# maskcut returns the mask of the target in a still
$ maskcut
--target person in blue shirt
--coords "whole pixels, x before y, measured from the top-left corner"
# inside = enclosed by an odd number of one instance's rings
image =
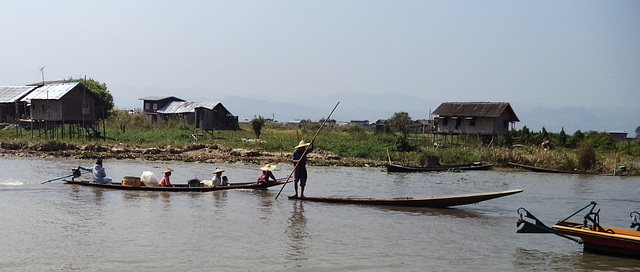
[[[93,176],[93,182],[107,184],[111,184],[112,179],[107,177],[103,167],[102,159],[98,159],[93,167],[87,167],[79,166],[77,167],[83,170],[92,172]]]

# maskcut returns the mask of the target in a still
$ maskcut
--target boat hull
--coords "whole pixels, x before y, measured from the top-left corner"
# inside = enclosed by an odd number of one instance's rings
[[[384,198],[344,198],[322,197],[305,197],[303,198],[290,196],[289,199],[297,199],[306,201],[310,201],[334,203],[357,204],[394,206],[417,207],[445,208],[455,206],[471,204],[522,192],[523,190],[516,190],[469,194],[454,195],[427,197]]]
[[[512,166],[517,167],[528,170],[534,172],[552,173],[573,174],[588,174],[585,172],[573,171],[569,171],[553,169],[538,167],[527,165],[510,162],[506,163]]]
[[[494,165],[487,163],[474,163],[472,164],[446,165],[439,166],[423,167],[401,166],[402,165],[390,164],[386,165],[387,172],[430,172],[439,171],[462,170],[488,170]]]
[[[204,192],[224,190],[243,189],[266,189],[270,187],[283,184],[282,182],[275,182],[266,184],[248,183],[232,183],[228,186],[206,187],[190,187],[187,185],[181,184],[174,187],[157,187],[135,186],[123,185],[120,183],[105,184],[90,182],[92,181],[81,180],[63,179],[64,183],[83,186],[103,188],[109,189],[122,190],[145,191],[152,191],[197,192]]]
[[[587,229],[583,228],[583,224],[574,222],[565,221],[555,224],[552,228],[557,232],[566,235],[578,237],[583,241],[585,251],[610,255],[618,255],[637,258],[640,258],[640,231],[615,228],[603,228],[612,232],[593,231],[591,224]]]

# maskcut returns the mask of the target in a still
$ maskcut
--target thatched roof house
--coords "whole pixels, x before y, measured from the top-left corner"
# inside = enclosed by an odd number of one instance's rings
[[[437,116],[437,132],[447,134],[466,134],[493,135],[504,134],[509,131],[509,124],[513,124],[520,121],[511,106],[509,102],[444,102],[432,113]]]

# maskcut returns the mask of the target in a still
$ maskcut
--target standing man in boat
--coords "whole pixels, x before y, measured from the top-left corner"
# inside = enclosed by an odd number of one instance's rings
[[[91,171],[93,175],[93,182],[105,184],[111,184],[112,179],[107,177],[103,167],[102,159],[98,159],[93,167],[88,167],[78,166],[78,169],[79,168],[86,171]]]
[[[304,190],[306,185],[307,177],[306,165],[307,159],[307,154],[311,152],[314,148],[308,148],[311,143],[307,143],[303,140],[301,140],[292,155],[292,161],[295,169],[294,174],[294,185],[295,195],[292,197],[298,197],[298,181],[300,184],[300,197],[304,199]]]

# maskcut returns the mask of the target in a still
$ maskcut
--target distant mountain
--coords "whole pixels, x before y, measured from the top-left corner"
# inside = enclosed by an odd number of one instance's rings
[[[308,119],[317,120],[329,113],[313,107],[298,103],[275,102],[273,101],[235,96],[230,96],[221,99],[222,104],[233,114],[239,116],[239,120],[242,121],[246,119],[250,120],[259,116],[266,118],[274,118],[281,122],[292,121],[298,119]]]
[[[275,116],[276,120],[283,122],[299,119],[309,119],[316,120],[327,116],[338,101],[340,103],[330,118],[340,121],[361,120],[367,120],[374,122],[379,119],[388,119],[396,112],[405,111],[414,119],[428,119],[429,111],[435,109],[439,104],[434,106],[421,98],[394,93],[377,94],[376,95],[352,93],[337,95],[300,99],[296,102],[277,102],[260,99],[235,96],[226,97],[220,100],[234,115],[238,115],[240,120],[254,118],[259,115],[269,119]]]
[[[313,101],[316,105],[321,105],[329,111],[340,100],[340,104],[335,114],[337,120],[367,120],[374,122],[379,119],[387,119],[393,116],[397,112],[407,112],[412,119],[425,119],[429,118],[429,113],[439,106],[440,102],[428,101],[419,97],[393,92],[385,92],[387,93],[375,94],[355,93],[339,94],[323,97],[314,98]]]
[[[397,112],[403,111],[408,113],[412,119],[428,119],[431,111],[435,110],[442,102],[454,102],[452,101],[430,101],[414,96],[393,92],[378,94],[352,93],[310,97],[289,98],[285,101],[280,101],[276,98],[266,98],[262,99],[234,96],[225,97],[219,100],[232,114],[239,116],[240,120],[250,120],[258,116],[275,119],[282,122],[304,119],[317,120],[327,116],[336,103],[341,102],[331,117],[339,121],[362,120],[368,120],[374,122],[379,119],[387,119]],[[548,132],[560,132],[564,127],[565,133],[572,134],[577,130],[586,131],[627,131],[630,138],[635,136],[635,130],[640,124],[640,115],[638,109],[615,107],[608,108],[598,107],[550,107],[543,105],[522,103],[517,101],[506,101],[510,103],[520,120],[515,127],[519,129],[526,125],[531,131],[541,131],[543,126]],[[213,100],[206,97],[180,97],[192,101],[202,101]],[[141,107],[141,102],[136,98],[129,98],[132,103],[130,107]]]
[[[635,130],[640,124],[640,117],[634,109],[624,108],[580,108],[576,107],[546,108],[541,107],[529,108],[526,107],[519,111],[516,107],[514,110],[521,121],[517,126],[519,128],[526,126],[533,131],[541,131],[543,126],[547,131],[554,132],[560,132],[563,127],[566,133],[571,134],[578,130],[585,132],[590,130],[603,132],[616,131],[624,131],[628,133],[629,137],[635,137]]]
[[[428,101],[424,99],[412,96],[389,92],[376,95],[357,93],[324,96],[302,99],[295,103],[291,102],[279,102],[235,96],[227,97],[221,100],[225,106],[235,115],[239,115],[241,120],[246,119],[251,119],[259,115],[269,119],[275,116],[276,120],[283,122],[298,119],[309,119],[316,120],[327,116],[335,104],[341,101],[331,118],[341,121],[360,120],[367,120],[371,122],[392,117],[394,113],[403,111],[408,113],[413,120],[429,118],[429,113],[439,106],[443,101]],[[551,108],[538,105],[521,104],[516,102],[511,104],[520,120],[516,125],[517,130],[525,126],[534,131],[541,131],[543,127],[548,131],[559,133],[564,127],[565,133],[572,134],[578,130],[585,131],[627,131],[630,138],[635,136],[635,130],[640,124],[640,115],[630,108],[593,108],[571,107]]]

